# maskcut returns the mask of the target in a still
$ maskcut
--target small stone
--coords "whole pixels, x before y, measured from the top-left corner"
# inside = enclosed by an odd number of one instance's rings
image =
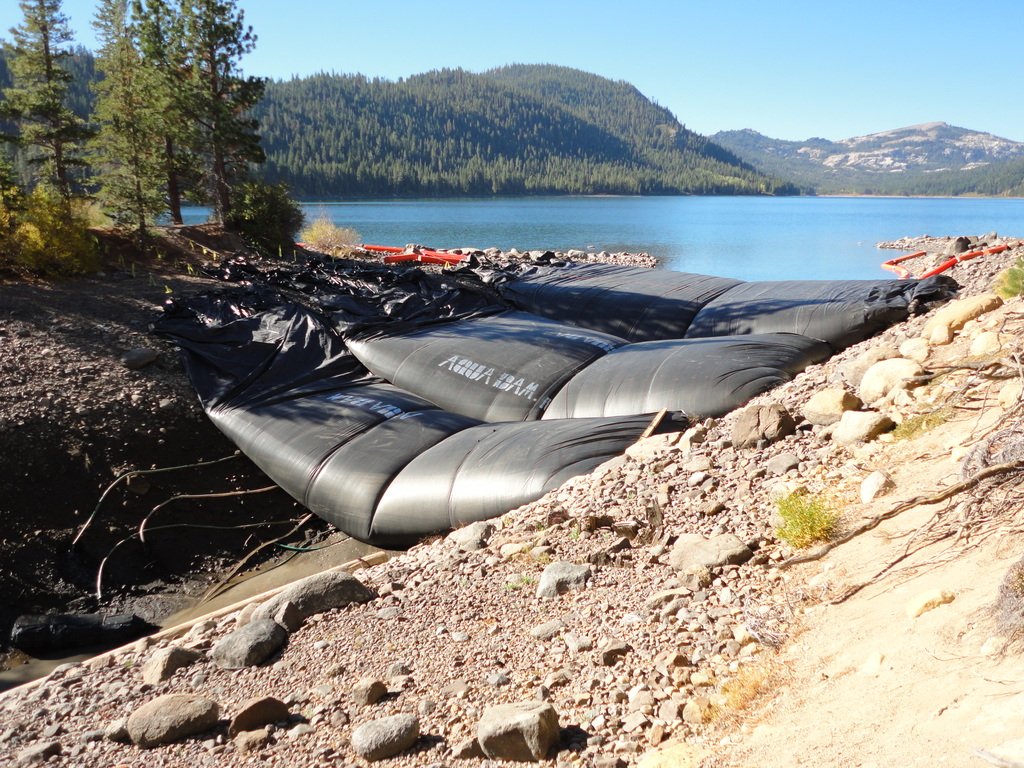
[[[592,577],[592,568],[588,565],[580,565],[563,561],[552,563],[545,568],[540,578],[537,591],[537,597],[554,597],[570,591],[584,588],[587,582]]]
[[[840,446],[849,446],[857,443],[870,441],[893,428],[894,422],[886,415],[871,411],[863,412],[850,411],[845,413],[838,426],[832,431],[832,440]]]
[[[928,358],[931,351],[931,347],[926,339],[922,338],[912,338],[900,345],[899,352],[901,356],[919,363],[924,363]]]
[[[121,362],[124,367],[130,370],[135,370],[140,369],[154,362],[157,358],[157,354],[154,350],[146,348],[135,348],[125,353],[121,358]]]
[[[861,502],[866,504],[887,493],[896,487],[891,477],[885,471],[873,471],[861,484],[860,489]]]
[[[154,685],[171,678],[177,670],[193,664],[203,656],[201,652],[172,645],[155,651],[143,667],[141,674],[143,682]]]
[[[597,650],[599,655],[600,663],[606,666],[612,666],[625,656],[632,650],[632,646],[624,641],[615,638],[605,637],[599,644]]]
[[[530,632],[531,636],[536,639],[542,641],[546,641],[552,639],[562,632],[566,627],[565,623],[558,619],[555,619],[534,627]]]
[[[234,741],[236,748],[240,754],[246,754],[259,751],[269,745],[272,739],[271,735],[268,730],[264,728],[253,730],[245,730],[241,731],[234,736]]]
[[[350,694],[351,700],[354,707],[359,708],[370,706],[378,702],[383,696],[387,694],[387,686],[382,682],[373,678],[362,678],[353,685]]]
[[[904,358],[893,358],[878,362],[866,371],[860,385],[859,392],[861,400],[866,403],[873,403],[889,395],[895,390],[912,388],[913,384],[912,380],[925,372],[918,362]]]
[[[62,754],[62,748],[60,743],[56,741],[48,741],[29,746],[19,751],[16,757],[16,763],[20,765],[29,765],[47,762],[52,757],[57,756]]]
[[[950,603],[954,601],[956,597],[955,592],[948,590],[942,590],[937,589],[924,592],[916,596],[907,603],[906,609],[906,613],[909,618],[916,618],[942,605]]]
[[[783,453],[773,457],[767,461],[765,467],[768,473],[774,475],[784,475],[789,471],[798,468],[800,463],[799,457],[792,453]]]
[[[231,739],[243,731],[256,731],[267,725],[288,720],[290,714],[288,707],[285,703],[274,697],[256,697],[243,701],[228,727],[228,735]]]
[[[237,669],[260,664],[280,648],[288,638],[287,631],[271,618],[254,618],[251,622],[229,634],[216,643],[211,651],[211,658],[218,666],[228,669]]]

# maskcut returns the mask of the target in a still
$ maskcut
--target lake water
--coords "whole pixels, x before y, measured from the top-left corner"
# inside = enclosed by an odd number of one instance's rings
[[[519,198],[328,201],[303,204],[309,221],[323,212],[339,226],[355,228],[365,244],[400,245],[417,243],[436,248],[477,247],[566,250],[570,249],[645,252],[660,258],[671,269],[751,280],[780,279],[864,279],[889,277],[878,265],[896,253],[877,249],[876,243],[908,236],[980,235],[993,231],[1010,236],[1024,236],[1024,199],[927,198],[844,198],[822,197],[776,198],[740,197],[531,197]],[[186,223],[205,221],[206,209],[186,208]]]

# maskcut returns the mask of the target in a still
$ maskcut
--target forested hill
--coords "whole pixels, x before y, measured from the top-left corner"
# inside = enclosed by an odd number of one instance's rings
[[[568,68],[518,65],[478,74],[457,70],[434,71],[395,82],[358,76],[327,74],[268,83],[264,99],[257,111],[267,158],[262,173],[268,180],[289,182],[295,194],[304,196],[590,194],[791,194],[795,187],[771,178],[744,164],[724,149],[685,129],[670,112],[651,103],[632,86]]]

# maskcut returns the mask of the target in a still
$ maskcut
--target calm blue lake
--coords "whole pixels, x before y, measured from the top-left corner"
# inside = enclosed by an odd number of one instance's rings
[[[310,221],[324,211],[337,225],[356,229],[364,243],[400,246],[413,242],[436,248],[477,247],[566,250],[571,249],[646,252],[663,259],[670,269],[751,280],[803,278],[810,279],[857,279],[889,277],[878,265],[896,253],[875,248],[877,242],[921,235],[980,235],[991,232],[1024,237],[1024,199],[665,197],[532,197],[526,198],[314,202],[302,205]],[[206,209],[192,208],[185,211],[187,224],[205,220]]]

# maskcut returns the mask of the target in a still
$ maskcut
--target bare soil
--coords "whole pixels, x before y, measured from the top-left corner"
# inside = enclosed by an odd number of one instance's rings
[[[148,324],[169,296],[190,295],[217,287],[217,282],[200,274],[203,263],[242,249],[241,243],[208,226],[167,229],[150,256],[143,256],[125,239],[107,231],[99,233],[107,264],[98,275],[60,282],[0,281],[0,437],[0,520],[4,521],[0,552],[0,649],[13,620],[20,614],[51,612],[130,612],[152,622],[183,607],[217,580],[218,575],[265,542],[288,533],[306,513],[279,489],[252,494],[167,501],[180,495],[229,494],[274,486],[204,416],[173,346],[148,331]],[[124,354],[140,347],[156,352],[156,360],[134,371],[124,365]],[[293,545],[323,535],[328,527],[314,518],[288,540]],[[129,470],[180,469],[150,474],[111,485]],[[140,543],[137,529],[146,520],[145,544]],[[99,599],[96,580],[102,564],[103,572]]]

